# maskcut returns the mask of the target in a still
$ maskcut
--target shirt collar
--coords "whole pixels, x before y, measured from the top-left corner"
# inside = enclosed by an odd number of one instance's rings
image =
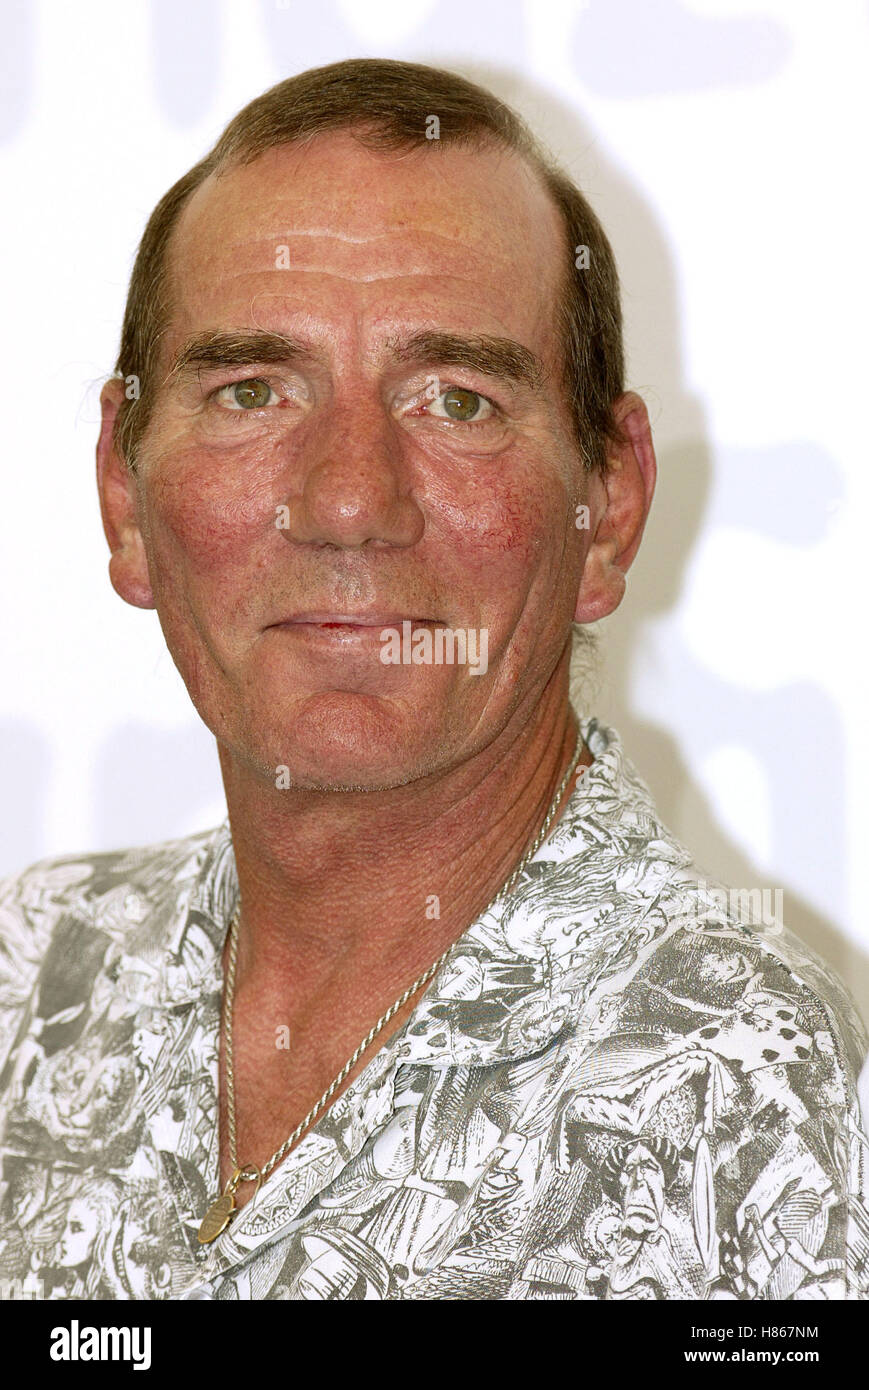
[[[659,822],[648,790],[626,756],[617,733],[594,718],[579,719],[581,733],[595,760],[582,774],[554,831],[529,861],[508,900],[497,899],[458,939],[406,1024],[388,1044],[396,1061],[423,1065],[486,1065],[539,1053],[577,1019],[594,987],[634,958],[644,937],[642,925],[668,880],[690,858]],[[222,988],[221,951],[239,890],[228,819],[200,838],[201,867],[171,928],[160,992],[163,1006],[173,1006]]]

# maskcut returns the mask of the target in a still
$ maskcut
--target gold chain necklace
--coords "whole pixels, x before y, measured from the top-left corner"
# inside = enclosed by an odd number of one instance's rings
[[[430,980],[445,961],[456,942],[451,943],[430,967],[401,995],[372,1028],[312,1109],[261,1168],[254,1164],[240,1165],[238,1161],[232,1039],[232,1024],[241,900],[240,893],[230,925],[229,955],[225,996],[225,1044],[230,1160],[234,1170],[224,1190],[209,1207],[198,1230],[198,1242],[209,1245],[227,1228],[237,1211],[235,1193],[242,1182],[256,1182],[255,1196],[263,1180],[283,1158],[296,1140],[319,1114],[369,1045],[396,1013],[419,988]],[[535,841],[485,910],[489,911],[501,896],[511,892],[522,871],[545,839],[562,797],[581,757],[582,739],[580,732],[573,758],[555,795]]]

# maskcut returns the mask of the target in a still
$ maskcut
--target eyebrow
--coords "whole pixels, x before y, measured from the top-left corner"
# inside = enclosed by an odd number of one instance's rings
[[[545,377],[545,368],[538,356],[525,346],[509,338],[486,335],[467,336],[434,330],[423,330],[404,338],[392,338],[386,341],[393,361],[418,365],[462,366],[536,390],[540,389]],[[186,339],[175,355],[166,378],[167,383],[175,383],[197,376],[203,369],[230,368],[247,365],[274,364],[310,360],[317,355],[301,341],[280,333],[259,331],[226,332],[209,330],[197,333]]]
[[[310,351],[299,341],[278,333],[258,331],[226,332],[209,330],[196,333],[186,339],[175,355],[166,378],[167,382],[174,382],[194,377],[205,368],[230,368],[244,365],[275,364],[312,357]]]
[[[394,360],[425,365],[464,366],[538,391],[544,381],[545,370],[542,362],[530,349],[512,339],[487,335],[464,336],[445,332],[424,330],[402,340],[390,340]]]

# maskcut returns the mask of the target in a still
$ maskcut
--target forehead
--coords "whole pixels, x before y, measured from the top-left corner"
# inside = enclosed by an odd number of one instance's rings
[[[336,326],[352,317],[368,326],[408,320],[461,331],[509,332],[545,355],[552,333],[552,308],[566,272],[565,236],[561,216],[537,173],[512,151],[424,143],[419,150],[381,151],[367,149],[347,132],[330,132],[305,143],[271,149],[252,162],[209,177],[187,203],[173,235],[170,260],[173,310],[172,338],[192,328],[274,324],[275,317],[304,315]]]

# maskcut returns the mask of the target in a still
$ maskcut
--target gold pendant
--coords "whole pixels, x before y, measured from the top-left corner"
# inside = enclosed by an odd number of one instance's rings
[[[262,1181],[262,1171],[255,1165],[247,1165],[243,1168],[236,1168],[231,1176],[223,1193],[217,1197],[208,1209],[200,1225],[197,1238],[200,1244],[210,1244],[227,1228],[236,1212],[235,1192],[241,1182],[256,1181],[256,1188],[254,1194],[255,1199]]]
[[[236,1209],[234,1194],[228,1190],[219,1196],[208,1209],[200,1225],[198,1232],[198,1241],[202,1244],[208,1244],[214,1241],[228,1226]]]

